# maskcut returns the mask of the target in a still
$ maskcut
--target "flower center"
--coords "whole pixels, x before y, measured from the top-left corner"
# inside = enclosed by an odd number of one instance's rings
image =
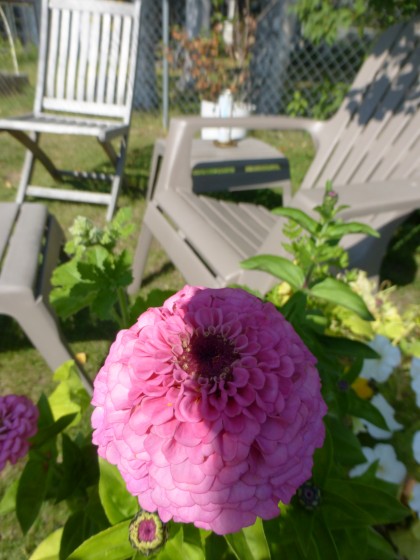
[[[228,378],[231,374],[232,364],[240,355],[235,351],[233,343],[222,335],[206,332],[195,332],[180,358],[179,362],[182,368],[193,377],[208,379],[214,381]]]
[[[156,537],[156,526],[154,521],[150,519],[145,519],[147,520],[143,520],[139,523],[138,530],[138,536],[139,540],[145,542],[149,542],[153,541]]]

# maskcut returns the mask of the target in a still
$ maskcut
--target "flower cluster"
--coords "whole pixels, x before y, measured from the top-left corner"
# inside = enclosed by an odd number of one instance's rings
[[[411,387],[414,407],[420,408],[420,359],[414,355],[419,351],[416,339],[418,335],[418,305],[407,306],[404,313],[400,313],[392,298],[393,288],[377,290],[372,281],[368,280],[365,273],[359,272],[357,278],[351,282],[354,289],[363,296],[375,318],[368,331],[362,322],[354,323],[349,317],[345,318],[343,324],[351,329],[355,335],[362,338],[370,338],[368,345],[378,353],[378,358],[365,360],[359,377],[352,386],[362,398],[370,399],[370,403],[380,412],[387,426],[386,430],[378,427],[364,419],[353,418],[353,426],[356,433],[367,432],[375,442],[369,447],[364,445],[363,450],[367,462],[357,466],[350,471],[350,476],[358,476],[364,473],[373,462],[378,462],[376,477],[402,486],[407,482],[409,506],[420,516],[420,483],[415,480],[417,468],[411,468],[399,459],[394,443],[396,433],[409,430],[413,435],[411,442],[411,454],[415,464],[420,465],[420,430],[416,431],[416,424],[408,426],[399,421],[393,406],[391,383],[404,388],[404,394],[409,395]],[[410,439],[404,434],[404,444]]]
[[[256,35],[257,21],[251,11],[250,1],[236,2],[234,12],[226,17],[220,13],[214,17],[216,21],[209,32],[192,38],[189,33],[174,26],[171,33],[173,45],[166,55],[170,63],[175,69],[182,69],[182,81],[189,79],[194,90],[200,98],[212,101],[217,101],[220,94],[227,89],[237,98],[243,97],[245,88],[249,75],[249,64]]]
[[[157,513],[163,521],[192,522],[197,526],[224,535],[255,523],[257,515],[267,520],[279,515],[278,502],[288,503],[300,485],[310,478],[315,448],[320,447],[324,439],[323,417],[326,411],[314,358],[291,326],[271,303],[265,303],[242,289],[209,289],[187,286],[159,307],[147,310],[130,329],[121,331],[95,381],[92,422],[94,429],[93,439],[100,455],[118,466],[130,493],[137,496],[142,509]]]
[[[0,396],[0,472],[9,460],[10,464],[15,464],[19,458],[23,457],[29,451],[29,438],[33,436],[37,431],[38,409],[27,397],[10,394],[12,395]]]

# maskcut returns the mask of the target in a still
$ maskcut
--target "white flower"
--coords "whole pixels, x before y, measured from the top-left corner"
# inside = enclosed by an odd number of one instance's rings
[[[360,377],[367,379],[372,379],[380,383],[384,382],[388,379],[394,368],[400,364],[401,360],[401,353],[399,348],[393,345],[389,339],[381,335],[376,335],[374,339],[367,344],[380,355],[380,359],[368,359],[364,361]]]
[[[373,449],[368,447],[363,447],[362,450],[368,462],[355,466],[349,473],[349,477],[356,477],[361,475],[368,470],[369,466],[376,461],[379,461],[376,473],[377,477],[391,483],[400,484],[406,476],[407,470],[404,464],[397,459],[394,448],[388,444],[377,444]]]
[[[393,408],[381,394],[376,394],[371,400],[371,402],[379,411],[382,415],[388,427],[389,431],[382,429],[371,423],[361,418],[362,422],[371,436],[376,439],[391,439],[393,431],[401,430],[404,426],[395,420],[394,416],[395,412]]]
[[[417,431],[414,435],[412,444],[414,459],[415,457],[416,462],[420,464],[420,431]]]
[[[416,482],[413,487],[413,488],[410,501],[408,503],[411,509],[417,513],[420,517],[420,483]]]
[[[420,409],[420,359],[414,356],[411,363],[410,373],[411,377],[411,386],[416,396],[416,404]]]

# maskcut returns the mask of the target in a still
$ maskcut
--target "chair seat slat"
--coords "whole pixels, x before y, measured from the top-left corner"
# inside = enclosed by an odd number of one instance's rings
[[[44,133],[67,134],[78,134],[94,136],[110,136],[128,131],[128,126],[117,122],[113,122],[96,119],[67,117],[52,115],[44,115],[40,116],[29,115],[13,120],[0,120],[0,130],[38,131]]]

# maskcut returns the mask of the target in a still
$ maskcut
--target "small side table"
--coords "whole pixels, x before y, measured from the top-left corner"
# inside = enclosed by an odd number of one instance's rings
[[[216,144],[211,140],[194,139],[192,144],[191,163],[191,168],[193,184],[193,192],[199,194],[204,193],[226,191],[254,190],[258,188],[272,188],[290,182],[290,169],[288,159],[279,151],[265,142],[255,138],[247,138],[234,145],[223,146]],[[155,142],[149,179],[147,198],[152,198],[157,181],[160,167],[165,150],[166,143],[164,139],[159,139]]]

